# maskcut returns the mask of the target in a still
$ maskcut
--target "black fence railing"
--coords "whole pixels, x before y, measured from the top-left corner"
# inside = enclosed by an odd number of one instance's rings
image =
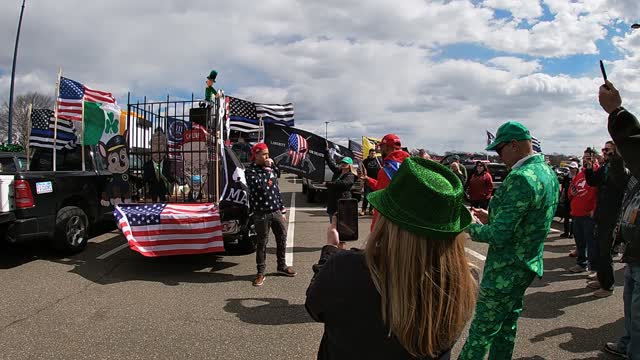
[[[220,190],[219,184],[222,162],[218,160],[217,141],[220,135],[218,105],[214,102],[199,100],[172,100],[167,96],[166,101],[149,101],[145,98],[142,102],[128,103],[127,114],[127,138],[129,150],[128,159],[128,171],[133,201],[142,203],[165,202],[218,202]],[[108,156],[107,161],[126,161]]]

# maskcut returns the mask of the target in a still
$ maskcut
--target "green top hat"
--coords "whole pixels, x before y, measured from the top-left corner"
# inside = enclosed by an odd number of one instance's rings
[[[509,142],[513,140],[519,141],[524,140],[531,140],[532,138],[529,131],[525,126],[518,122],[512,121],[508,121],[499,127],[496,135],[494,141],[484,149],[488,151],[495,150],[500,143]]]
[[[351,165],[353,164],[353,161],[351,157],[343,157],[340,161],[340,163],[343,163]]]
[[[465,230],[472,223],[471,215],[463,203],[463,186],[458,177],[448,168],[433,161],[417,157],[406,158],[389,184],[385,189],[369,194],[368,199],[375,209],[388,219],[403,229],[421,236],[453,237]]]
[[[207,77],[207,79],[211,80],[215,82],[216,78],[218,74],[216,70],[211,70],[210,74]]]

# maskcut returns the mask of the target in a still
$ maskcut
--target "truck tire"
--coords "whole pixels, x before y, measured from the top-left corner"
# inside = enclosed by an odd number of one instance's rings
[[[307,202],[309,203],[313,203],[315,199],[315,190],[310,188],[309,188],[307,190]]]
[[[81,208],[73,206],[66,206],[58,211],[56,219],[56,225],[53,245],[57,249],[67,254],[74,254],[80,252],[86,247],[88,240],[88,219],[86,214]]]

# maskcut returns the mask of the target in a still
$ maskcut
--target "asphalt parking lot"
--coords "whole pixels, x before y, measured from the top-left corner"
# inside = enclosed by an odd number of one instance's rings
[[[6,359],[314,359],[322,333],[322,324],[314,323],[304,309],[305,291],[312,275],[311,266],[316,262],[325,239],[327,217],[321,203],[308,204],[300,192],[300,184],[288,177],[281,186],[287,205],[295,202],[295,215],[291,216],[293,235],[289,240],[289,259],[299,273],[294,279],[275,275],[275,243],[271,238],[265,285],[259,288],[250,285],[256,273],[254,255],[207,255],[146,258],[128,249],[122,236],[114,229],[93,238],[84,253],[66,258],[34,244],[12,247],[0,255],[0,280],[3,290],[0,305],[0,358]],[[545,277],[535,280],[527,292],[519,329],[514,359],[610,359],[600,351],[605,341],[616,340],[622,333],[622,287],[617,287],[615,295],[601,300],[591,296],[583,274],[569,274],[566,269],[575,263],[566,255],[572,248],[573,240],[559,238],[559,231],[554,230],[549,236],[545,250]],[[470,242],[467,246],[470,261],[482,268],[487,249],[485,245]],[[360,218],[360,239],[366,238],[370,217]],[[622,285],[622,264],[616,264],[617,285]],[[466,337],[466,332],[455,347],[455,355]],[[361,240],[352,246],[363,245]]]

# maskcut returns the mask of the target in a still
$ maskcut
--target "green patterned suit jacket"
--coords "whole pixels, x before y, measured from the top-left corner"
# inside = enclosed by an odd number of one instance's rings
[[[559,182],[553,170],[545,163],[544,156],[540,154],[536,154],[526,160],[521,166],[514,168],[504,181],[491,200],[489,206],[489,224],[482,225],[476,224],[471,225],[469,233],[473,241],[490,244],[485,265],[485,274],[491,272],[495,275],[502,273],[507,274],[517,270],[529,269],[541,277],[543,273],[543,255],[544,243],[548,234],[559,201]],[[500,277],[490,276],[500,283]],[[499,289],[501,284],[493,284]]]

